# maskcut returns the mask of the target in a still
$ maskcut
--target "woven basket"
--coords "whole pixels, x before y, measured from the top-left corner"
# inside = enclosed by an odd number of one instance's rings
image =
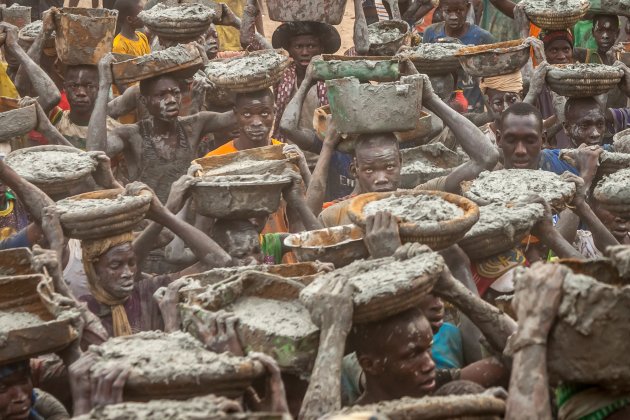
[[[206,68],[206,74],[209,81],[221,88],[233,91],[239,93],[253,92],[267,88],[279,82],[284,72],[291,64],[292,60],[284,50],[274,50],[279,54],[285,57],[280,64],[273,68],[260,69],[258,73],[250,76],[244,77],[238,74],[233,74],[217,77],[213,75],[211,69],[212,63],[220,62],[227,63],[248,57],[266,55],[270,54],[270,50],[263,50],[248,53],[244,55],[223,60],[219,59],[215,60],[211,60]]]
[[[142,11],[138,16],[150,31],[161,39],[174,41],[193,40],[206,33],[211,23],[214,16],[214,10],[201,4],[183,4],[172,7],[167,5],[159,4],[148,10]],[[187,16],[187,17],[174,18],[165,16],[162,12],[171,9],[183,9],[190,8],[196,12],[194,17]]]
[[[402,46],[410,46],[411,40],[411,31],[409,26],[405,21],[391,20],[372,23],[370,26],[389,29],[397,29],[402,33],[399,37],[389,42],[380,44],[370,44],[369,51],[369,55],[380,56],[394,56]]]
[[[630,154],[615,153],[616,159],[606,159],[607,152],[604,152],[600,157],[600,165],[597,171],[597,176],[600,177],[606,176],[621,170],[630,168]]]
[[[363,213],[363,209],[368,203],[386,198],[393,195],[399,196],[408,195],[431,195],[440,197],[445,200],[458,206],[464,211],[463,215],[449,221],[435,222],[419,225],[414,223],[404,222],[399,223],[400,238],[404,242],[416,242],[428,245],[432,250],[439,250],[449,247],[463,238],[465,234],[479,219],[479,207],[469,199],[453,194],[437,191],[400,191],[388,193],[370,193],[361,195],[353,199],[348,208],[348,215],[353,222],[365,230],[366,217]]]
[[[56,196],[64,194],[81,185],[84,181],[90,177],[92,173],[96,168],[96,162],[85,152],[79,149],[69,146],[59,145],[45,145],[15,150],[8,155],[5,162],[14,169],[19,174],[50,196]],[[16,157],[34,152],[39,152],[44,153],[54,151],[75,154],[81,156],[86,160],[92,161],[92,165],[82,170],[69,173],[64,177],[60,179],[41,179],[35,178],[27,173],[22,173],[20,167],[14,166],[13,162]]]
[[[428,57],[425,55],[420,54],[418,50],[413,48],[402,48],[395,57],[401,59],[409,59],[420,73],[424,73],[430,75],[441,75],[454,72],[461,68],[460,62],[457,56],[454,53],[464,46],[463,45],[458,48],[453,47],[453,55],[443,55],[439,57]],[[423,44],[422,44],[416,48],[421,48]],[[434,44],[425,44],[429,46]]]
[[[582,0],[577,8],[569,8],[564,11],[554,11],[547,9],[536,7],[531,7],[525,6],[525,11],[529,19],[537,26],[543,29],[550,30],[560,30],[569,28],[573,28],[574,25],[585,16],[589,8],[590,4],[588,0]],[[555,0],[549,0],[551,4]]]
[[[626,129],[617,133],[613,136],[613,151],[620,153],[630,153],[630,129]]]
[[[610,66],[591,64],[573,68],[572,65],[556,65],[552,66],[547,73],[546,82],[551,90],[562,96],[571,97],[590,97],[605,93],[609,91],[618,85],[623,75],[623,70]]]
[[[519,39],[520,40],[516,40],[484,45],[463,48],[455,53],[459,60],[461,65],[465,72],[474,77],[494,77],[509,74],[518,71],[526,64],[530,57],[530,45]]]
[[[124,233],[132,231],[144,218],[150,206],[152,196],[144,191],[128,203],[118,203],[106,208],[102,207],[74,212],[62,212],[60,218],[66,236],[79,239],[97,239]],[[87,199],[113,199],[125,192],[121,189],[111,189],[86,193],[70,197],[67,201]]]
[[[342,21],[346,7],[347,0],[266,0],[270,20],[281,22],[304,21],[324,22],[333,25],[339,25]]]
[[[148,79],[164,74],[177,72],[182,76],[186,76],[194,74],[203,64],[203,60],[197,47],[193,42],[188,44],[180,44],[163,51],[157,51],[147,55],[137,57],[124,61],[116,62],[112,64],[112,72],[115,82],[123,84],[129,84]],[[165,51],[177,51],[179,55],[186,55],[188,58],[183,62],[177,62],[163,59]]]
[[[515,231],[513,237],[511,237],[503,231],[490,233],[486,235],[481,235],[462,239],[458,244],[471,260],[478,261],[503,252],[513,248],[521,242],[529,232],[529,228]]]

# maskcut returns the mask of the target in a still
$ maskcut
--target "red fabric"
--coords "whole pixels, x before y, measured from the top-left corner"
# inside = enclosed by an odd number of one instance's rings
[[[63,90],[59,93],[61,93],[61,98],[57,106],[52,109],[49,115],[49,119],[52,121],[53,117],[58,113],[64,111],[69,110],[70,106],[68,101],[66,92]],[[33,129],[28,135],[30,140],[34,141],[40,145],[45,145],[49,144],[48,140],[41,134]]]

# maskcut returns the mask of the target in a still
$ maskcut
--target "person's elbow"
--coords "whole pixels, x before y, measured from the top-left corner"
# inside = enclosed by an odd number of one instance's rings
[[[61,100],[61,95],[58,90],[50,95],[40,97],[39,104],[46,113],[50,112],[53,108],[59,104]]]
[[[482,169],[482,171],[485,170],[492,171],[496,166],[500,158],[499,150],[495,147],[490,147],[488,152],[482,155],[479,162],[478,162]]]

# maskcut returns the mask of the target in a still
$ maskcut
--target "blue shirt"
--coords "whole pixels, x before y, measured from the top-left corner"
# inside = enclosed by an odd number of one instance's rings
[[[561,149],[542,149],[539,164],[539,169],[555,173],[560,175],[567,171],[579,176],[579,170],[565,161],[560,159],[559,154],[560,156]],[[607,144],[602,146],[605,151],[612,151],[612,146]]]
[[[445,369],[460,368],[464,366],[463,353],[463,348],[461,332],[455,325],[445,322],[434,336],[434,341],[432,349],[432,357],[436,365],[436,369]]]
[[[355,182],[350,171],[350,165],[352,162],[352,156],[349,154],[336,151],[332,155],[329,168],[326,188],[325,201],[333,201],[351,194],[354,190]],[[320,152],[323,144],[318,138],[320,145]]]
[[[461,37],[458,39],[465,45],[479,45],[495,43],[496,41],[493,35],[489,32],[476,25],[470,25],[469,30]],[[444,22],[438,22],[440,23],[433,24],[426,28],[423,37],[423,43],[436,43],[441,38],[447,37],[445,30],[445,26]]]

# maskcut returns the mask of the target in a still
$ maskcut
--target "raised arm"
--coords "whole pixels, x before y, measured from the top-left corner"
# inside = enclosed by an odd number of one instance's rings
[[[490,3],[502,13],[511,18],[514,19],[514,9],[516,5],[516,3],[510,0],[490,0]]]
[[[337,146],[340,140],[340,136],[335,129],[335,125],[331,117],[328,117],[328,127],[320,155],[318,159],[309,184],[306,195],[306,203],[314,215],[318,215],[322,211],[322,207],[325,200],[325,196],[331,160]]]
[[[308,388],[298,418],[302,420],[315,420],[326,414],[341,409],[341,370],[347,336],[352,326],[353,306],[352,296],[353,290],[349,283],[337,280],[323,288],[319,295],[312,301],[312,305],[309,309],[313,321],[320,329],[320,338],[318,351]]]
[[[116,119],[137,109],[138,98],[140,94],[139,91],[139,83],[128,88],[120,95],[109,102],[107,106],[107,114],[112,118]]]
[[[272,49],[273,47],[269,41],[263,36],[262,36],[256,32],[256,26],[258,17],[260,13],[258,0],[248,0],[243,13],[240,28],[240,38],[241,46],[246,50],[253,50]]]
[[[362,0],[354,0],[354,6],[355,18],[353,36],[354,46],[357,54],[363,56],[368,55],[370,44],[368,34],[367,24],[362,4]]]
[[[470,160],[456,168],[446,177],[445,191],[460,194],[460,182],[475,179],[483,170],[492,170],[498,161],[499,153],[497,149],[483,133],[470,121],[443,102],[433,90],[428,76],[423,76],[424,80],[423,95],[423,102],[424,106],[438,116],[452,131],[464,151],[470,156]]]
[[[297,214],[306,230],[315,230],[323,228],[322,224],[318,220],[307,204],[305,197],[305,192],[304,183],[301,176],[297,173],[290,171],[292,182],[283,192],[283,196],[287,203],[287,207],[294,210]]]
[[[102,57],[98,65],[99,81],[99,90],[90,119],[88,127],[87,151],[106,151],[107,131],[107,113],[109,93],[113,80],[111,68],[111,64],[115,61],[113,54],[109,53]]]
[[[313,60],[317,60],[317,58],[313,58],[306,71],[304,79],[298,90],[286,107],[284,112],[280,121],[280,131],[289,138],[303,150],[319,154],[321,150],[321,143],[313,129],[302,129],[299,127],[300,117],[302,112],[303,104],[311,88],[317,82],[313,79],[312,68]]]
[[[0,22],[0,30],[6,33],[5,47],[13,54],[20,63],[20,67],[23,67],[32,85],[34,93],[38,96],[38,101],[44,110],[49,111],[58,104],[61,98],[60,92],[52,80],[40,66],[36,64],[18,44],[18,28],[6,22]]]
[[[532,419],[552,419],[552,413],[549,399],[546,348],[548,336],[555,319],[562,296],[562,286],[569,269],[557,264],[537,263],[517,280],[514,302],[514,306],[519,320],[517,332],[510,339],[509,349],[513,355],[512,371],[505,418],[509,420]]]

